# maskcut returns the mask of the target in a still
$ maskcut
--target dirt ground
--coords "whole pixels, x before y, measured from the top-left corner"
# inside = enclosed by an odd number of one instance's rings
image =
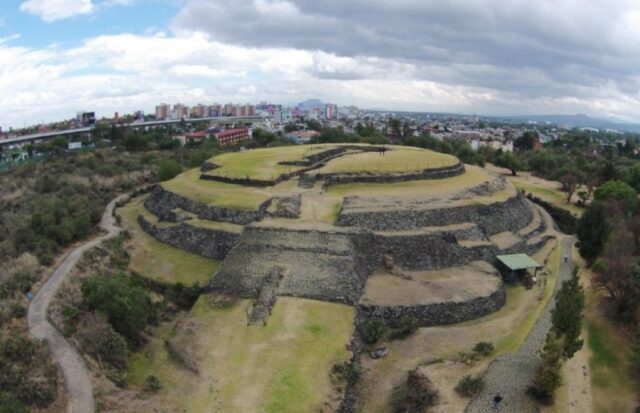
[[[441,271],[407,272],[402,275],[394,275],[384,271],[379,271],[368,277],[363,295],[360,301],[363,304],[392,305],[430,304],[434,303],[466,301],[478,297],[486,297],[498,289],[501,284],[499,276],[491,266],[482,262],[478,262],[466,266],[448,269]]]

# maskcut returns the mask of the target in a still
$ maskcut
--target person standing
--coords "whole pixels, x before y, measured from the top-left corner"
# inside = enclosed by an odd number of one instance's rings
[[[492,400],[493,404],[493,410],[497,411],[500,409],[501,403],[503,399],[502,395],[499,393],[497,393],[493,398]]]

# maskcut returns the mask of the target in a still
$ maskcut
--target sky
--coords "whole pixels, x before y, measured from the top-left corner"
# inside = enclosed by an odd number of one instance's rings
[[[581,114],[640,124],[640,2],[636,0],[157,0],[2,0],[0,7],[0,127],[5,129],[70,118],[79,110],[95,111],[99,117],[142,110],[153,112],[156,103],[238,103],[266,101],[290,105],[312,97],[340,105],[395,110],[471,113],[488,115]]]

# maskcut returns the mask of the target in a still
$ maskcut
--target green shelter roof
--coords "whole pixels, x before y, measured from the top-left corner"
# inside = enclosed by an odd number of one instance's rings
[[[513,271],[531,268],[539,268],[543,265],[539,264],[526,254],[510,254],[508,255],[501,255],[497,256],[497,259]]]

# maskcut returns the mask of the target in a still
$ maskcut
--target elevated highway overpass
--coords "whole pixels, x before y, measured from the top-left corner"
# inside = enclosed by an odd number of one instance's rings
[[[93,127],[78,128],[52,131],[41,133],[26,135],[5,139],[0,139],[0,146],[7,146],[18,145],[42,141],[54,138],[58,136],[70,136],[91,133]],[[266,118],[259,116],[237,116],[235,117],[218,117],[196,118],[184,119],[185,122],[190,123],[200,122],[204,121],[215,122],[222,124],[241,123],[250,123],[264,120]],[[177,120],[162,120],[143,122],[137,122],[119,125],[121,127],[130,127],[137,128],[177,124],[181,123],[183,119]]]

